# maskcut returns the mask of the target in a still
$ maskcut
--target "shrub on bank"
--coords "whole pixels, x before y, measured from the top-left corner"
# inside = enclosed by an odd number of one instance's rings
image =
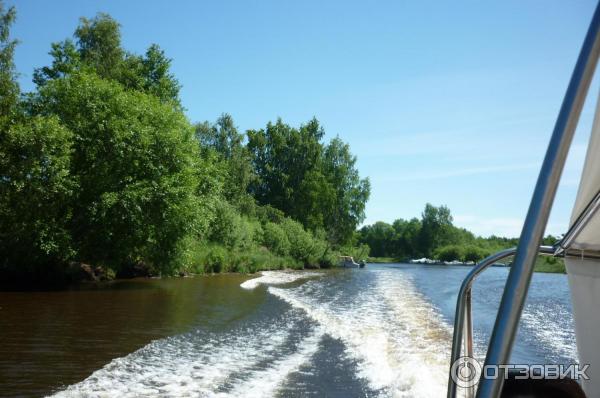
[[[220,245],[212,243],[206,244],[207,243],[196,242],[189,257],[189,264],[186,270],[198,274],[227,272],[254,273],[263,270],[298,269],[303,269],[303,263],[288,256],[279,256],[274,254],[264,247],[254,247],[248,250],[231,250]]]
[[[463,261],[467,262],[471,261],[476,263],[488,256],[491,252],[477,246],[469,245],[464,248]]]
[[[457,245],[447,245],[449,246],[444,246],[437,249],[434,254],[436,259],[443,261],[447,261],[462,260],[464,256],[463,248]]]
[[[281,256],[288,256],[290,249],[290,242],[286,234],[282,228],[278,225],[272,222],[266,222],[263,228],[263,239],[262,244],[274,253]]]

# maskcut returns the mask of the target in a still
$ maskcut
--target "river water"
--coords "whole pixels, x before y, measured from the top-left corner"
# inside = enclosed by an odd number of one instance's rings
[[[267,272],[260,276],[222,275],[205,277],[117,282],[101,288],[39,293],[0,293],[0,396],[113,397],[153,396],[158,397],[299,397],[437,397],[445,394],[453,315],[458,288],[469,267],[370,264],[364,269],[287,272]],[[535,273],[513,356],[512,363],[573,363],[577,357],[567,282],[565,275]],[[476,351],[480,357],[488,338],[508,270],[504,268],[491,268],[477,281],[474,291],[474,308]]]

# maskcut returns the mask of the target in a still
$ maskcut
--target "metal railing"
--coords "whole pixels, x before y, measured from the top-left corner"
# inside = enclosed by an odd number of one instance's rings
[[[598,4],[593,16],[568,86],[536,184],[517,248],[501,252],[489,257],[476,266],[469,274],[461,287],[458,301],[452,352],[452,360],[460,358],[460,346],[463,339],[463,327],[467,330],[464,340],[467,353],[472,355],[471,286],[474,278],[492,264],[500,259],[514,254],[515,258],[507,279],[498,312],[489,343],[484,366],[506,364],[509,360],[532,275],[536,258],[541,249],[544,254],[562,253],[568,255],[567,250],[577,235],[586,225],[590,218],[589,214],[595,212],[600,205],[600,196],[595,197],[567,234],[561,245],[551,248],[540,246],[567,156],[579,119],[600,55],[600,4]],[[501,367],[497,379],[481,378],[477,391],[477,398],[495,398],[500,396],[504,380],[504,371]],[[456,385],[449,377],[448,397],[454,397],[456,393]],[[472,396],[473,388],[466,391]]]
[[[484,366],[508,363],[531,279],[537,253],[549,216],[569,149],[600,55],[600,5],[598,5],[594,13],[566,92],[537,181],[516,251],[514,261],[509,273],[490,340]],[[476,397],[481,398],[494,398],[499,396],[503,387],[505,369],[500,368],[498,378],[482,378],[479,383]]]
[[[472,289],[474,281],[481,273],[494,264],[515,254],[517,249],[511,248],[496,253],[486,258],[474,266],[464,279],[459,290],[455,314],[451,356],[450,361],[450,368],[462,356],[474,358],[473,343],[472,300]],[[448,392],[447,397],[452,398],[456,397],[457,387],[450,374],[448,382]],[[550,255],[554,255],[555,251],[555,246],[542,246],[538,249],[539,254]],[[466,398],[470,398],[474,396],[474,385],[464,389]],[[462,349],[464,345],[464,355],[461,355]]]

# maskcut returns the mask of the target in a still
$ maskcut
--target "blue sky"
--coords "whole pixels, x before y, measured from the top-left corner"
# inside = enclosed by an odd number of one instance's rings
[[[259,128],[278,117],[295,126],[315,116],[323,123],[329,139],[336,135],[350,143],[362,175],[371,177],[372,192],[366,213],[366,223],[418,216],[426,202],[449,205],[457,224],[480,234],[518,235],[556,116],[596,2],[592,1],[415,1],[295,1],[62,1],[23,0],[6,2],[17,6],[18,18],[12,34],[21,41],[15,57],[23,91],[32,90],[32,69],[49,64],[50,43],[71,37],[80,16],[93,17],[97,11],[108,12],[121,23],[124,48],[141,54],[151,43],[158,43],[173,60],[173,70],[182,84],[181,98],[191,121],[214,120],[223,112],[231,113],[240,129]],[[575,196],[598,90],[595,79],[567,165],[548,229],[552,233],[565,232]]]

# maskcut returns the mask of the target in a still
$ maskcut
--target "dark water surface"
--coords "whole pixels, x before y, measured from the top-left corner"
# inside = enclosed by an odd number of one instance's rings
[[[218,396],[259,397],[268,396],[291,397],[303,396],[354,397],[365,396],[432,397],[444,395],[453,315],[458,286],[468,271],[468,267],[397,265],[369,265],[365,270],[335,270],[319,272],[267,272],[261,278],[235,275],[156,280],[136,280],[114,283],[105,287],[58,292],[22,293],[0,293],[0,396],[32,397],[56,394],[60,397],[207,397]],[[565,275],[535,274],[512,362],[543,363],[572,363],[576,356],[567,283]],[[482,356],[508,269],[492,268],[478,280],[474,292],[475,332],[477,351]]]
[[[82,380],[115,358],[129,354],[156,339],[188,331],[196,326],[219,328],[226,328],[228,323],[240,318],[250,311],[264,299],[264,295],[239,288],[239,284],[249,278],[238,275],[220,275],[212,277],[169,279],[144,279],[118,282],[99,288],[54,292],[0,292],[0,396],[26,396],[37,397]]]

